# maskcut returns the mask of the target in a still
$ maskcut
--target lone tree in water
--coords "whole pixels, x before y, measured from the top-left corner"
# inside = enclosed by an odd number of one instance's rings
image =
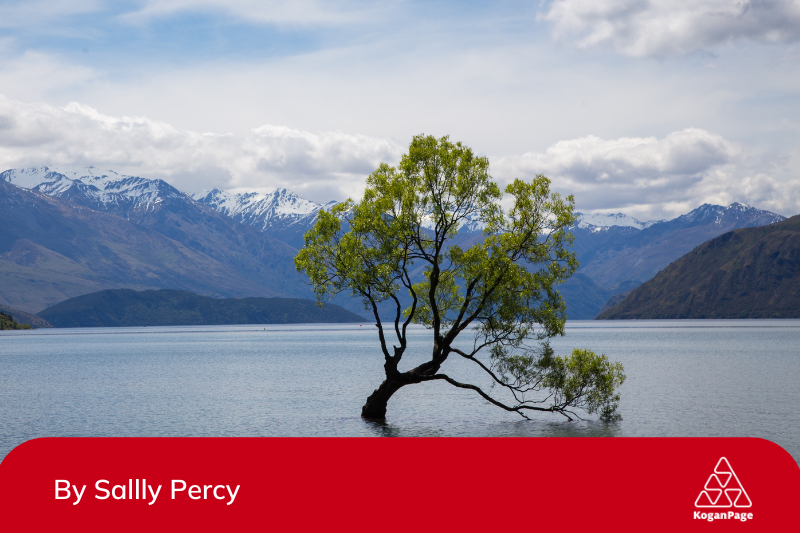
[[[503,195],[489,174],[489,159],[475,156],[471,149],[444,137],[416,136],[396,169],[383,163],[368,177],[366,190],[360,202],[347,201],[320,215],[315,225],[305,236],[305,245],[295,259],[296,268],[308,275],[320,303],[341,292],[352,292],[375,317],[387,377],[365,402],[361,417],[384,420],[389,399],[403,386],[438,380],[475,392],[492,404],[524,416],[536,411],[559,413],[571,419],[578,408],[608,420],[619,419],[617,389],[625,378],[622,366],[588,350],[575,349],[569,356],[556,356],[547,340],[564,332],[566,306],[555,286],[573,274],[579,263],[569,248],[573,240],[568,228],[575,223],[573,199],[550,191],[548,178],[538,175],[530,183],[517,179],[504,190],[514,201],[506,213],[499,205]],[[408,346],[407,327],[414,322],[433,330],[431,359],[416,367],[402,372],[399,365]],[[506,392],[507,400],[496,398],[475,384],[459,382],[440,370],[450,357],[460,357],[478,366],[496,388]],[[460,227],[467,222],[484,227],[482,241],[464,250],[453,242]],[[394,317],[387,319],[378,313],[380,303],[387,301]]]

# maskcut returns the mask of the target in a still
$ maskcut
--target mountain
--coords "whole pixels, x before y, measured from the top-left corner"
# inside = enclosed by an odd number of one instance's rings
[[[670,220],[654,220],[642,222],[623,213],[609,214],[592,214],[576,213],[577,222],[571,230],[575,238],[573,248],[580,263],[577,273],[558,288],[565,300],[570,319],[593,319],[610,300],[619,301],[621,296],[651,278],[659,271],[701,243],[733,229],[770,224],[784,220],[783,216],[734,202],[728,207],[705,204],[689,213]],[[469,236],[479,234],[481,228],[468,225],[463,226],[457,238],[469,243]]]
[[[0,179],[21,187],[37,191],[51,196],[65,199],[94,210],[112,213],[128,218],[130,214],[149,210],[167,199],[178,199],[184,195],[176,189],[162,180],[151,180],[132,176],[122,175],[110,170],[102,171],[94,167],[78,168],[53,168],[44,166],[36,168],[12,169],[0,173]]]
[[[800,318],[800,214],[778,223],[760,227],[740,229],[726,233],[701,245],[671,264],[652,279],[634,290],[618,304],[599,315],[598,319],[726,318]]]
[[[113,204],[127,213],[130,218],[95,210],[75,203],[81,196],[73,196],[72,200],[49,196],[37,190],[22,189],[0,179],[0,276],[3,280],[0,303],[29,312],[35,312],[68,298],[108,288],[177,288],[214,296],[309,296],[312,292],[302,283],[291,262],[297,250],[249,226],[236,223],[220,214],[181,195],[172,200],[168,198],[147,206]]]
[[[46,321],[36,315],[8,307],[9,306],[0,305],[0,312],[3,312],[12,317],[13,320],[22,325],[29,325],[36,328],[49,328],[54,327]]]
[[[571,231],[575,237],[574,248],[580,264],[579,272],[592,280],[598,289],[585,295],[572,290],[571,298],[565,293],[568,309],[583,309],[580,313],[570,311],[570,318],[592,319],[604,305],[596,305],[597,298],[593,295],[604,292],[610,295],[604,304],[611,299],[620,300],[619,294],[624,293],[650,279],[661,270],[702,243],[733,229],[769,225],[785,220],[783,216],[739,203],[734,203],[727,207],[705,204],[686,214],[671,220],[642,222],[622,214],[610,215],[580,215],[578,223]],[[587,298],[595,303],[590,305]]]
[[[337,204],[334,200],[326,204],[320,204],[304,199],[283,187],[266,194],[262,194],[254,192],[248,193],[234,194],[218,189],[200,192],[192,195],[193,199],[216,210],[238,222],[252,226],[298,249],[304,245],[303,236],[315,221],[319,210],[327,210]]]
[[[363,318],[335,305],[327,304],[321,308],[313,300],[278,298],[237,298],[217,299],[179,290],[148,290],[139,292],[125,289],[99,291],[70,299],[43,310],[39,315],[57,327],[110,327],[188,325],[263,324],[316,323],[342,323],[365,322]]]
[[[305,296],[311,294],[302,284],[293,264],[294,248],[250,225],[238,223],[221,213],[194,200],[162,180],[152,180],[118,174],[109,170],[101,171],[93,167],[81,169],[61,169],[41,167],[33,169],[13,169],[0,173],[0,179],[101,212],[115,214],[141,227],[153,230],[187,247],[206,255],[227,266],[235,273],[258,284],[269,282],[270,292],[257,295]],[[228,296],[242,295],[224,293]]]
[[[607,228],[614,227],[630,227],[641,230],[656,224],[666,222],[663,220],[654,220],[642,222],[634,218],[622,213],[612,214],[585,214],[577,211],[575,214],[578,220],[577,227],[588,229],[593,232],[598,232],[607,231]]]
[[[734,203],[727,207],[705,204],[687,214],[668,221],[659,221],[638,229],[630,225],[603,227],[579,224],[573,231],[576,241],[575,246],[581,266],[581,272],[603,287],[611,287],[626,283],[640,284],[651,278],[662,269],[700,244],[729,231],[740,228],[760,226],[781,222],[785,217],[739,203]]]
[[[267,194],[253,193],[234,194],[217,188],[188,196],[163,181],[123,175],[109,170],[42,167],[30,169],[12,169],[0,174],[0,179],[98,211],[117,215],[140,227],[155,231],[228,267],[231,273],[258,285],[268,282],[270,293],[250,287],[243,292],[223,288],[213,293],[204,285],[170,287],[219,296],[309,296],[310,292],[294,269],[291,259],[303,243],[303,235],[311,227],[320,211],[329,209],[337,203],[320,204],[306,200],[285,189],[277,189]],[[771,224],[783,220],[782,216],[738,203],[726,207],[707,204],[672,220],[654,220],[642,222],[625,214],[577,214],[578,222],[572,230],[575,237],[574,249],[580,262],[579,277],[568,280],[560,289],[567,302],[569,315],[573,319],[591,319],[610,300],[650,279],[659,271],[698,245],[733,229]],[[106,285],[55,279],[60,270],[52,267],[46,277],[50,287],[74,284],[60,299],[110,287]],[[481,224],[475,219],[464,224],[454,242],[460,246],[467,247],[483,238]],[[50,251],[28,249],[37,243],[20,242],[12,253],[47,257]],[[336,302],[356,312],[362,311],[358,302],[342,297]],[[166,287],[158,284],[136,285],[131,283],[123,286],[140,289]],[[63,264],[63,268],[74,270],[78,266]],[[57,262],[62,259],[49,257],[48,261]]]

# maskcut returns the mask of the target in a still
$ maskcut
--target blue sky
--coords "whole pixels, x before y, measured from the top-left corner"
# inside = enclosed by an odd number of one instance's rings
[[[99,0],[30,0],[0,4],[0,166],[91,165],[144,176],[164,178],[187,192],[213,187],[264,191],[282,185],[318,202],[359,195],[366,174],[381,161],[395,162],[414,134],[449,135],[491,158],[493,174],[500,182],[541,172],[554,179],[554,189],[575,194],[579,210],[627,213],[642,219],[673,217],[704,203],[743,202],[786,215],[800,213],[800,1],[657,0],[555,0],[548,2],[421,2],[194,0],[107,2]]]

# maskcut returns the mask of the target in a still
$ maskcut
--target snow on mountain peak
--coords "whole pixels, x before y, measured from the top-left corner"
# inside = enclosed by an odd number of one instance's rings
[[[582,228],[605,228],[615,226],[632,227],[641,230],[663,221],[659,220],[653,220],[642,222],[623,213],[609,214],[602,214],[598,213],[588,214],[577,212],[575,214],[578,220],[577,227]]]
[[[0,173],[0,178],[20,187],[37,190],[49,195],[74,200],[79,197],[82,204],[97,209],[107,210],[150,209],[167,197],[184,195],[162,180],[154,180],[120,174],[111,170],[104,170],[94,167],[41,166],[34,168],[11,169]],[[256,192],[235,193],[215,188],[190,195],[191,198],[241,222],[264,229],[309,224],[314,220],[319,210],[328,210],[339,202],[331,202],[323,205],[303,198],[286,188],[278,188],[266,193]]]
[[[193,200],[206,205],[226,215],[230,216],[231,212],[237,208],[238,202],[236,196],[224,190],[215,188],[210,190],[203,190],[189,195]]]
[[[191,197],[198,202],[203,203],[241,222],[255,226],[263,230],[270,228],[284,228],[295,225],[310,224],[316,217],[317,212],[321,210],[327,210],[338,203],[333,201],[323,205],[303,198],[286,188],[277,188],[266,193],[251,192],[235,193],[217,189],[195,193]]]
[[[20,187],[31,189],[56,197],[80,195],[96,208],[125,205],[139,209],[146,208],[160,202],[163,197],[182,194],[161,180],[153,180],[120,174],[112,170],[102,170],[95,167],[71,167],[67,166],[51,167],[44,166],[33,168],[11,169],[0,173],[0,178]]]
[[[744,223],[751,223],[759,225],[765,225],[775,223],[785,219],[785,217],[738,202],[733,202],[727,207],[719,205],[709,204],[704,204],[693,210],[689,213],[681,216],[675,220],[680,220],[690,223],[698,221],[702,221],[711,222],[715,224],[726,224],[734,220],[738,220]]]

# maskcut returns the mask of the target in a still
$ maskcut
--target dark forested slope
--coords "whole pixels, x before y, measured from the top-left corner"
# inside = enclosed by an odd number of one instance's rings
[[[96,292],[67,300],[38,313],[56,327],[104,327],[127,326],[203,325],[244,324],[333,323],[364,322],[363,318],[333,304],[327,304],[321,308],[312,300],[288,298],[261,298],[257,297],[218,299],[178,290],[148,290],[139,292],[127,289],[116,289]]]

